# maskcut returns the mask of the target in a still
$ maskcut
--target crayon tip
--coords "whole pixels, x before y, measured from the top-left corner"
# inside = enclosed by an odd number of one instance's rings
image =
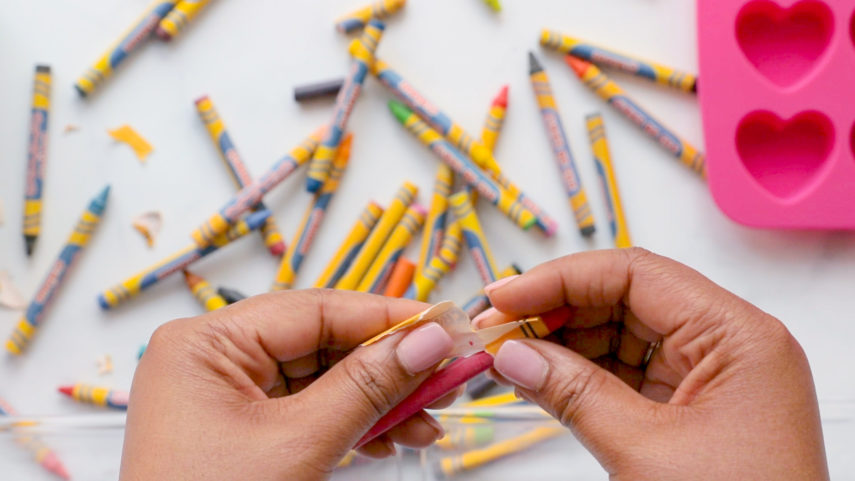
[[[67,396],[72,397],[73,395],[73,388],[75,387],[68,385],[70,386],[60,386],[57,391]]]
[[[31,257],[34,251],[35,245],[37,238],[36,236],[28,235],[24,236],[25,243],[26,253],[28,257]]]
[[[529,56],[529,75],[534,74],[543,71],[543,68],[534,55],[530,50],[528,54]]]
[[[574,71],[578,76],[582,77],[586,72],[592,65],[591,63],[573,56],[571,55],[565,55],[565,61],[570,68],[574,70]]]
[[[142,344],[138,350],[137,355],[137,359],[140,360],[144,353],[147,347],[147,344]]]
[[[191,288],[203,280],[202,278],[184,269],[182,272],[183,273],[186,284]]]
[[[693,93],[697,93],[698,91],[698,81],[697,78],[693,84],[692,84],[691,88],[691,92]]]
[[[106,298],[103,294],[99,294],[97,299],[98,303],[102,310],[109,310],[111,307],[109,303],[107,302]]]
[[[48,65],[36,65],[35,70],[40,73],[50,73],[52,68]]]
[[[581,234],[585,237],[590,237],[594,234],[596,230],[594,226],[586,226],[580,230]]]
[[[209,95],[205,94],[206,95],[203,95],[194,100],[194,104],[197,105],[207,100],[209,100]]]
[[[418,203],[415,202],[410,205],[410,209],[411,209],[423,216],[425,216],[428,214],[428,210],[425,207]]]
[[[319,191],[322,186],[322,182],[312,178],[307,178],[306,187],[307,191],[310,193],[315,193],[315,192]]]
[[[400,123],[404,124],[407,120],[413,113],[407,106],[402,103],[395,100],[390,100],[388,104],[390,110]]]
[[[494,105],[504,108],[507,108],[509,86],[507,84],[503,86],[493,102]]]
[[[284,241],[280,241],[269,246],[268,249],[271,254],[275,256],[281,256],[285,252],[286,248]]]
[[[74,88],[82,99],[87,97],[87,93],[83,88],[76,84],[75,83]]]
[[[164,29],[160,27],[158,27],[155,32],[155,34],[160,40],[169,42],[172,38],[172,35]]]
[[[111,187],[108,183],[100,192],[97,196],[96,198],[99,202],[103,203],[106,202],[111,190]]]
[[[512,263],[511,266],[512,268],[517,274],[518,275],[523,273],[523,269],[517,264],[516,263]]]
[[[217,288],[217,292],[220,296],[224,298],[228,304],[232,304],[246,298],[246,295],[234,289],[226,287],[221,286]]]

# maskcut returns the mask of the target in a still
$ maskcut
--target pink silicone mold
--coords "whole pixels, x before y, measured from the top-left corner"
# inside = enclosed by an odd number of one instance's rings
[[[752,226],[778,228],[855,229],[855,3],[851,0],[698,0],[700,69],[699,93],[706,141],[708,178],[713,196],[721,209],[734,220]]]

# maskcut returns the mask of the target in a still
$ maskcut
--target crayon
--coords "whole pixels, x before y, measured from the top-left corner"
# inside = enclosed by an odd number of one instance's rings
[[[490,8],[496,12],[500,12],[502,8],[500,3],[499,0],[484,0],[484,4],[485,2]]]
[[[161,40],[170,41],[175,37],[186,27],[189,22],[195,18],[198,14],[211,0],[180,0],[175,6],[159,23],[155,33]]]
[[[452,210],[462,229],[463,235],[482,281],[486,285],[498,280],[498,270],[474,208],[470,201],[470,197],[463,191],[450,197],[449,201]]]
[[[79,383],[72,385],[58,387],[58,391],[78,402],[92,404],[98,406],[111,408],[121,410],[127,410],[129,393],[109,388]]]
[[[186,284],[194,296],[205,309],[208,312],[217,310],[228,305],[227,301],[217,293],[211,284],[202,277],[192,273],[187,270],[182,270]]]
[[[685,165],[705,177],[705,156],[698,149],[676,135],[625,94],[621,87],[611,80],[598,68],[589,62],[568,55],[564,59],[584,84],[591,88],[599,96],[640,128]]]
[[[516,404],[525,402],[525,400],[519,397],[517,397],[514,391],[504,393],[495,395],[464,403],[462,407],[486,407],[505,406],[509,404]]]
[[[423,232],[416,272],[421,272],[429,263],[432,257],[438,253],[445,229],[448,207],[448,200],[454,180],[454,171],[444,163],[440,163],[438,166],[432,193],[431,201],[425,223],[425,228]]]
[[[337,190],[342,176],[350,158],[352,135],[348,134],[337,151],[331,174],[320,191],[315,194],[303,217],[291,243],[282,260],[271,290],[284,290],[292,287],[303,261],[311,246],[327,210],[330,202]]]
[[[422,226],[427,212],[420,204],[413,203],[407,210],[386,241],[365,273],[356,290],[362,292],[381,293],[395,264],[411,240]]]
[[[353,108],[361,93],[365,78],[374,60],[374,53],[383,34],[384,26],[379,20],[371,20],[368,24],[360,38],[351,42],[349,50],[352,57],[351,66],[344,84],[337,96],[332,119],[324,137],[315,152],[310,163],[307,178],[307,190],[312,193],[317,192],[329,176],[333,159],[341,141]]]
[[[394,268],[391,273],[383,295],[387,297],[399,297],[403,296],[412,281],[417,265],[402,255],[396,263]]]
[[[67,480],[71,479],[69,472],[53,450],[48,447],[38,438],[33,435],[22,435],[16,436],[15,441],[33,454],[35,461],[41,465],[42,467],[63,479]],[[16,410],[6,401],[0,397],[0,416],[18,416]]]
[[[504,85],[492,102],[481,133],[481,143],[488,149],[493,152],[505,119],[507,107],[509,85]]]
[[[105,81],[124,60],[146,40],[159,23],[173,8],[179,0],[154,0],[141,17],[121,36],[119,40],[92,65],[77,81],[74,86],[81,97],[86,97]]]
[[[17,355],[21,354],[31,340],[37,329],[41,324],[47,307],[62,284],[68,270],[74,263],[88,243],[94,231],[99,224],[105,208],[110,190],[109,184],[101,190],[90,202],[75,226],[66,243],[26,310],[25,314],[21,317],[6,344],[6,349],[11,353]]]
[[[543,337],[562,326],[572,314],[570,307],[565,305],[538,316],[525,319],[526,323],[487,344],[487,349],[467,357],[457,359],[444,368],[435,372],[408,396],[379,420],[356,444],[357,448],[374,439],[468,381],[491,367],[493,363],[493,356],[505,340],[533,337]]]
[[[335,289],[355,290],[372,263],[414,199],[418,191],[418,187],[410,182],[405,182],[397,191],[391,203],[385,210],[361,248],[345,272],[335,285]]]
[[[442,277],[456,265],[463,240],[461,228],[459,222],[455,221],[448,225],[438,253],[432,257],[427,267],[416,273],[414,277],[413,282],[403,297],[424,302]]]
[[[344,83],[344,78],[337,78],[335,79],[318,82],[311,84],[294,87],[294,100],[298,102],[328,96],[336,96],[341,89]]]
[[[547,29],[542,29],[540,40],[541,45],[551,48],[564,54],[568,54],[580,59],[600,65],[609,67],[671,87],[687,92],[697,93],[697,76],[657,63],[636,58],[591,44],[585,41]]]
[[[573,158],[548,77],[546,73],[533,54],[529,51],[530,75],[531,82],[552,149],[558,163],[562,181],[574,212],[575,219],[580,232],[585,238],[594,234],[595,228],[593,213],[588,202],[586,193]]]
[[[478,399],[484,396],[493,388],[497,386],[497,383],[482,373],[467,382],[465,392],[471,399]]]
[[[41,229],[42,200],[44,184],[44,176],[46,165],[46,156],[48,141],[48,127],[52,78],[50,66],[42,65],[36,65],[34,74],[31,116],[29,130],[29,139],[26,184],[23,217],[23,233],[27,256],[31,256]]]
[[[137,360],[139,361],[142,357],[144,353],[147,348],[147,343],[141,344],[137,352]]]
[[[436,446],[445,451],[471,448],[484,445],[492,441],[495,434],[495,428],[491,425],[477,425],[473,426],[457,426],[453,429],[449,429],[444,436],[435,442]]]
[[[250,232],[259,228],[271,213],[266,210],[253,213],[242,220],[224,234],[214,238],[214,242],[204,248],[193,244],[183,249],[152,266],[132,276],[105,290],[98,295],[98,302],[102,309],[107,310],[137,295],[170,275],[185,269],[191,264]]]
[[[390,109],[398,121],[411,133],[418,137],[420,141],[437,155],[469,184],[476,188],[483,197],[497,208],[525,231],[537,222],[534,214],[506,189],[497,183],[483,172],[473,163],[456,149],[436,131],[431,128],[412,111],[404,105],[393,100],[389,104]]]
[[[218,236],[229,230],[238,219],[260,201],[264,195],[278,185],[299,167],[308,161],[317,146],[324,128],[317,130],[304,140],[287,155],[279,160],[260,178],[255,182],[243,188],[233,197],[216,213],[211,216],[199,227],[192,232],[191,236],[198,247],[208,246]]]
[[[349,33],[365,26],[373,18],[384,18],[394,13],[400,9],[405,5],[406,0],[378,0],[373,3],[365,6],[342,17],[336,21],[336,29],[343,33]]]
[[[212,141],[218,150],[222,158],[239,190],[253,183],[253,179],[230,137],[224,123],[217,110],[208,96],[204,95],[195,101],[196,108],[200,118],[205,125]],[[274,218],[270,215],[259,231],[270,253],[277,257],[281,256],[286,249],[283,237],[276,225]],[[262,200],[251,208],[255,211],[267,209]]]
[[[463,304],[462,309],[471,320],[473,318],[491,306],[489,299],[484,292],[483,289],[479,289],[478,293]],[[499,279],[521,274],[522,270],[515,264],[511,264],[499,272]]]
[[[443,476],[450,477],[458,473],[476,468],[509,455],[522,451],[538,443],[567,433],[566,429],[562,427],[543,426],[531,430],[521,435],[488,445],[482,448],[465,452],[460,455],[442,458],[439,465],[439,471]]]
[[[384,208],[374,201],[370,201],[368,205],[363,209],[343,241],[313,286],[317,288],[332,288],[344,274],[358,253],[377,222],[384,212]]]
[[[606,198],[609,215],[609,223],[615,247],[620,248],[632,247],[632,243],[623,208],[614,168],[611,157],[602,116],[598,113],[586,116],[586,124],[593,153],[594,160],[604,193]]]
[[[221,296],[229,305],[240,301],[246,298],[247,296],[239,291],[238,290],[222,286],[217,287],[217,294]]]
[[[468,155],[479,168],[485,170],[489,176],[535,216],[538,227],[549,237],[557,231],[557,223],[529,197],[524,194],[514,183],[503,174],[491,151],[466,132],[462,127],[434,105],[411,84],[404,79],[386,63],[376,58],[372,71],[376,78],[410,109],[416,113],[460,151]]]

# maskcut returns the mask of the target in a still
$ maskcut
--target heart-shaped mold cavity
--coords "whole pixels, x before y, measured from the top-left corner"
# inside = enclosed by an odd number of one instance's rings
[[[739,44],[745,56],[763,75],[773,82],[783,87],[792,85],[811,71],[828,46],[834,29],[832,12],[827,5],[819,1],[811,0],[802,1],[786,9],[769,0],[758,0],[745,5],[737,17],[736,33]]]
[[[786,121],[769,111],[758,111],[750,114],[743,118],[738,128],[736,139],[738,152],[746,168],[761,186],[778,198],[785,199],[793,197],[812,181],[825,163],[834,141],[834,127],[828,118],[820,112],[813,111],[801,113]]]

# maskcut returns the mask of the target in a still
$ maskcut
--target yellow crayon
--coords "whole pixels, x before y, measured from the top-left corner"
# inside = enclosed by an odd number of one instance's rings
[[[397,260],[411,240],[422,226],[427,213],[421,205],[413,203],[407,210],[388,238],[358,285],[356,290],[362,292],[381,293]]]
[[[163,40],[168,41],[177,36],[186,26],[211,0],[180,0],[175,6],[159,24],[155,32],[157,36]]]
[[[514,391],[504,393],[495,395],[464,403],[462,407],[488,407],[503,406],[505,405],[525,402],[522,398],[517,397]]]
[[[454,180],[454,171],[444,163],[440,163],[437,170],[430,204],[421,243],[419,258],[416,269],[416,276],[427,266],[432,258],[439,250],[442,241],[445,228],[448,208],[448,200]]]
[[[629,232],[608,144],[603,120],[601,114],[591,114],[586,117],[586,123],[594,159],[606,199],[610,218],[609,222],[615,247],[620,248],[632,247],[632,243]]]
[[[455,220],[448,225],[438,253],[433,256],[426,267],[414,277],[412,284],[404,296],[405,298],[414,299],[424,302],[442,277],[450,271],[456,265],[462,243],[462,230],[459,222]]]
[[[50,113],[50,99],[52,78],[50,65],[37,65],[35,69],[30,123],[29,128],[29,146],[28,150],[26,184],[23,218],[23,233],[27,256],[32,255],[36,242],[41,230],[41,221],[44,187],[44,176],[46,165],[46,156],[48,140],[48,129]]]
[[[688,92],[697,92],[697,76],[654,62],[643,60],[597,46],[582,40],[547,29],[542,29],[540,43],[544,46],[602,66],[606,66],[671,87]]]
[[[121,410],[126,410],[128,405],[129,393],[124,391],[117,390],[105,387],[77,383],[79,384],[60,386],[58,390],[61,393],[79,402],[97,405],[103,407],[108,407]]]
[[[291,243],[282,260],[271,291],[290,289],[295,281],[297,274],[314,239],[331,200],[338,188],[342,176],[350,158],[350,148],[352,135],[348,134],[336,154],[330,176],[324,184],[320,191],[313,195],[313,199],[307,209]]]
[[[411,182],[405,182],[397,191],[393,200],[383,214],[360,250],[341,279],[335,285],[335,289],[353,290],[358,286],[364,275],[391,233],[402,217],[409,206],[413,201],[419,188]]]
[[[119,65],[123,61],[146,40],[159,23],[172,9],[179,0],[155,0],[144,13],[120,38],[117,43],[110,47],[77,81],[74,87],[82,97],[86,97],[110,76]]]
[[[538,443],[558,436],[568,432],[563,427],[539,427],[515,437],[489,445],[483,448],[469,451],[457,456],[443,458],[440,462],[440,469],[445,476],[451,476],[460,472],[476,468],[511,454],[522,451]]]
[[[364,26],[372,18],[384,18],[394,13],[405,5],[406,0],[378,0],[373,3],[365,6],[342,17],[336,21],[336,28],[343,33],[348,33]]]
[[[473,206],[467,193],[461,192],[449,197],[450,205],[462,229],[463,236],[466,241],[475,264],[484,284],[489,284],[499,279],[498,271],[490,249]]]
[[[186,270],[183,271],[186,284],[194,296],[202,305],[206,311],[214,311],[228,305],[225,299],[219,295],[212,285],[203,278]]]
[[[356,256],[375,225],[384,212],[384,208],[372,200],[361,212],[358,218],[324,270],[314,284],[314,288],[332,288],[347,269]]]

